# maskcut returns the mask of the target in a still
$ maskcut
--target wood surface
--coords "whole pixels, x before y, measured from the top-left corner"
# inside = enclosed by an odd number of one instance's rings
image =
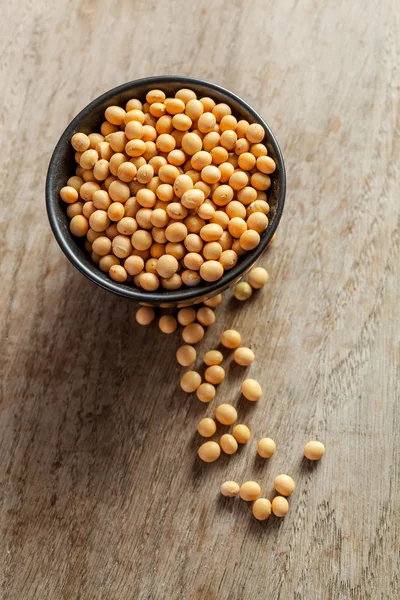
[[[0,24],[2,111],[1,211],[0,512],[0,596],[2,600],[390,600],[400,598],[399,463],[399,217],[400,195],[399,10],[395,1],[202,1],[21,0],[4,2]],[[246,371],[227,363],[228,377],[218,390],[217,402],[231,401],[239,406],[240,420],[252,427],[252,440],[236,455],[208,465],[198,462],[196,421],[215,410],[179,390],[180,371],[174,357],[181,335],[165,336],[156,329],[136,326],[134,305],[94,287],[67,262],[51,234],[44,209],[44,184],[48,160],[61,132],[75,114],[99,93],[128,80],[148,75],[177,73],[212,80],[243,96],[268,120],[284,152],[288,174],[287,204],[276,241],[260,262],[271,273],[267,287],[242,306],[227,292],[217,312],[217,320],[199,346],[199,355],[216,346],[221,330],[236,326],[258,357],[247,373],[261,382],[265,394],[257,405],[240,400],[239,387]],[[274,475],[289,472],[297,483],[287,518],[257,523],[245,502],[220,497],[219,486],[225,479],[261,481],[263,493],[272,496]],[[317,437],[326,444],[326,457],[312,465],[301,457],[304,443]],[[267,462],[256,457],[256,441],[267,434],[277,442],[277,454]]]

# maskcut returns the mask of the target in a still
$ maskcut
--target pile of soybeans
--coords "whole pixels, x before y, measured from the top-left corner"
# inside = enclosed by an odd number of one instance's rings
[[[155,292],[160,286],[168,291],[197,286],[202,282],[215,282],[236,265],[241,256],[255,249],[268,225],[269,206],[267,192],[276,166],[264,143],[265,131],[261,124],[237,119],[228,104],[215,102],[211,97],[198,98],[191,89],[181,89],[171,98],[161,90],[155,89],[148,92],[144,104],[137,98],[130,99],[125,106],[108,106],[99,132],[74,134],[71,143],[75,151],[76,169],[59,193],[65,203],[72,235],[85,239],[84,246],[96,265],[118,283],[128,282],[148,292]],[[215,320],[214,310],[222,300],[220,295],[206,301],[201,308],[184,307],[176,315],[166,314],[159,319],[159,329],[166,334],[172,334],[181,324],[183,344],[177,350],[176,359],[181,366],[189,368],[181,377],[180,386],[185,393],[194,393],[201,402],[208,404],[216,397],[218,386],[225,380],[224,355],[219,349],[211,349],[202,357],[205,364],[204,379],[193,367],[197,357],[195,346]],[[252,438],[250,428],[244,423],[238,423],[238,411],[230,403],[216,405],[213,418],[205,417],[198,422],[197,431],[205,440],[198,448],[198,457],[207,464],[216,461],[222,454],[233,455]],[[240,485],[233,481],[225,481],[219,489],[224,496],[238,496],[245,501],[253,502],[252,513],[257,520],[266,520],[272,512],[276,517],[284,517],[290,508],[286,499],[295,490],[295,482],[288,474],[275,476],[274,486],[278,495],[271,500],[261,497],[261,487],[256,481],[247,481]],[[256,360],[254,350],[242,344],[241,333],[229,328],[220,337],[221,350],[231,352],[237,365],[247,368]],[[235,287],[234,296],[241,301],[247,300],[268,281],[268,273],[259,266]],[[248,401],[258,402],[263,394],[260,384],[252,378],[244,378],[240,391]],[[276,445],[273,439],[264,436],[257,444],[257,453],[265,460],[275,455]],[[322,442],[312,441],[304,447],[304,455],[310,460],[318,460],[325,454]],[[154,308],[142,306],[135,315],[139,324],[148,326],[155,318]],[[220,426],[233,428],[211,441]]]
[[[250,368],[256,357],[255,352],[242,343],[242,335],[236,329],[229,329],[222,332],[219,341],[219,347],[208,350],[201,358],[205,366],[203,382],[200,368],[194,369],[198,357],[195,346],[205,337],[205,329],[213,325],[216,319],[214,311],[222,301],[222,296],[218,295],[205,301],[202,307],[187,307],[179,309],[176,315],[164,314],[158,320],[159,329],[166,334],[173,334],[180,324],[183,343],[176,352],[176,359],[179,365],[189,369],[181,376],[180,385],[182,390],[189,394],[195,394],[200,402],[207,404],[213,402],[217,395],[218,386],[225,380],[226,371],[223,365],[229,353],[233,353],[233,362],[244,368]],[[205,439],[198,449],[198,456],[204,463],[212,463],[218,460],[222,454],[232,456],[252,438],[251,430],[246,423],[240,423],[238,411],[232,404],[224,403],[215,406],[213,418],[209,416],[201,419],[196,428],[201,437]],[[272,513],[277,517],[285,517],[289,510],[289,503],[287,499],[295,489],[295,483],[292,477],[286,474],[278,474],[273,481],[277,495],[271,500],[261,496],[261,487],[257,481],[245,481],[242,485],[230,480],[224,482],[220,489],[222,495],[228,497],[238,496],[247,502],[252,502],[252,514],[259,522],[268,519]],[[268,272],[261,267],[256,267],[248,273],[247,282],[243,281],[236,285],[234,295],[239,301],[247,300],[253,292],[262,289],[268,280]],[[241,393],[246,400],[256,403],[261,399],[263,392],[260,384],[256,380],[246,376],[241,383]],[[264,437],[257,442],[257,454],[263,459],[270,459],[276,453],[276,442],[268,437]],[[325,451],[324,445],[318,441],[309,441],[304,448],[304,455],[308,460],[315,461],[321,459]],[[156,317],[155,309],[143,305],[136,313],[137,322],[141,325],[149,325]],[[244,286],[248,286],[250,293],[243,294]],[[226,430],[221,434],[217,431],[221,428]]]
[[[117,282],[132,282],[135,286],[148,292],[156,291],[160,287],[170,290],[196,286],[202,281],[215,282],[236,265],[241,256],[257,247],[268,224],[269,207],[267,194],[276,166],[264,143],[265,131],[261,124],[236,119],[229,104],[215,102],[211,97],[198,98],[191,89],[181,89],[172,97],[167,97],[163,91],[155,89],[148,92],[145,104],[133,97],[125,106],[108,106],[98,133],[74,133],[71,143],[75,151],[76,169],[60,192],[61,199],[66,203],[71,233],[78,238],[85,238],[85,248],[99,268]]]

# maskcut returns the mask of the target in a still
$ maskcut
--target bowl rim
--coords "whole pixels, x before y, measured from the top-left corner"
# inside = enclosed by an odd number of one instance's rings
[[[286,174],[283,156],[275,136],[266,121],[242,98],[229,90],[217,84],[200,79],[191,77],[170,75],[146,77],[130,81],[115,87],[103,93],[88,104],[72,119],[63,132],[54,149],[48,167],[45,190],[46,200],[46,209],[51,228],[58,244],[65,255],[76,268],[91,281],[106,290],[120,296],[151,305],[163,302],[168,303],[189,302],[201,296],[206,297],[212,297],[222,289],[226,288],[248,270],[262,254],[274,235],[282,215],[285,202],[286,186]],[[76,131],[81,121],[93,109],[103,102],[119,94],[124,93],[140,85],[148,85],[161,86],[169,83],[177,83],[189,87],[193,84],[203,86],[213,92],[220,92],[226,96],[234,103],[238,104],[253,116],[254,120],[262,125],[267,132],[268,142],[273,148],[279,167],[279,194],[277,199],[276,210],[271,226],[262,237],[259,245],[253,250],[247,253],[237,265],[227,272],[218,280],[203,287],[198,286],[169,291],[164,289],[160,291],[148,292],[126,284],[114,282],[111,278],[102,278],[97,265],[84,262],[70,247],[67,242],[66,235],[57,217],[56,210],[59,194],[59,190],[55,188],[55,173],[59,160],[59,155],[61,150]]]

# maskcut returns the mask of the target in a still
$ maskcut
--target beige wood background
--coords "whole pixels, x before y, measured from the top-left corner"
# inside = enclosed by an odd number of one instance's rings
[[[396,599],[400,597],[399,508],[399,216],[400,194],[399,12],[395,1],[202,1],[21,0],[4,2],[0,21],[1,67],[1,228],[0,597],[4,600],[247,600]],[[51,235],[44,208],[44,181],[50,153],[64,127],[79,110],[100,93],[124,81],[148,75],[172,73],[197,76],[224,85],[248,100],[271,124],[286,158],[288,177],[287,205],[277,241],[261,261],[271,274],[267,289],[240,307],[227,291],[215,324],[200,345],[200,353],[214,347],[223,328],[237,326],[258,356],[250,371],[263,385],[264,397],[256,407],[238,399],[243,371],[232,366],[217,399],[238,403],[241,420],[251,425],[253,438],[237,455],[206,466],[196,459],[198,419],[214,410],[181,392],[174,354],[180,335],[162,336],[156,325],[144,330],[135,325],[135,306],[95,288],[70,266]],[[292,474],[298,484],[286,519],[257,523],[244,502],[220,498],[219,485],[226,479],[259,479],[265,494],[271,495],[273,478],[282,471]],[[316,437],[326,443],[326,458],[312,466],[301,459],[304,442]],[[267,463],[256,457],[256,441],[267,434],[276,440],[278,451]]]

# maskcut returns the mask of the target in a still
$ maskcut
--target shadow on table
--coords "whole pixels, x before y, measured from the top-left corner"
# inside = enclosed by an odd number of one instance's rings
[[[12,459],[7,471],[13,483],[9,490],[9,504],[19,504],[17,512],[25,521],[24,535],[28,538],[39,527],[51,531],[56,520],[76,541],[87,522],[96,523],[95,511],[112,510],[116,506],[142,511],[144,497],[151,499],[155,496],[167,498],[173,485],[182,480],[182,467],[192,470],[188,473],[194,487],[200,486],[209,466],[200,463],[196,451],[201,442],[198,435],[191,437],[199,419],[207,414],[206,406],[180,390],[179,381],[183,371],[176,363],[175,352],[180,343],[180,335],[162,335],[155,322],[148,327],[140,327],[135,320],[136,304],[99,289],[69,267],[63,280],[52,273],[40,283],[42,303],[35,314],[35,327],[24,333],[23,353],[15,359],[18,396],[9,400],[10,411]],[[221,401],[234,401],[240,411],[251,411],[254,403],[231,397],[227,388]],[[224,454],[213,466],[213,472],[223,473],[231,458]],[[243,378],[245,371],[229,366],[229,380]],[[181,459],[193,451],[193,464]]]
[[[179,373],[174,356],[180,338],[161,334],[155,321],[150,327],[140,327],[135,320],[136,304],[102,290],[84,279],[70,268],[64,284],[57,287],[58,278],[51,276],[51,288],[43,281],[42,304],[35,317],[35,327],[24,333],[26,341],[22,355],[15,358],[17,383],[17,397],[8,399],[11,416],[13,455],[11,470],[18,489],[13,490],[24,500],[40,498],[40,503],[48,502],[49,508],[65,503],[73,489],[75,496],[93,494],[99,502],[110,493],[110,481],[115,487],[115,494],[123,493],[127,486],[134,485],[135,476],[146,479],[146,469],[155,468],[154,460],[159,452],[165,461],[168,455],[162,452],[163,442],[168,444],[167,434],[174,420],[185,418],[182,409],[183,395],[179,393]]]

